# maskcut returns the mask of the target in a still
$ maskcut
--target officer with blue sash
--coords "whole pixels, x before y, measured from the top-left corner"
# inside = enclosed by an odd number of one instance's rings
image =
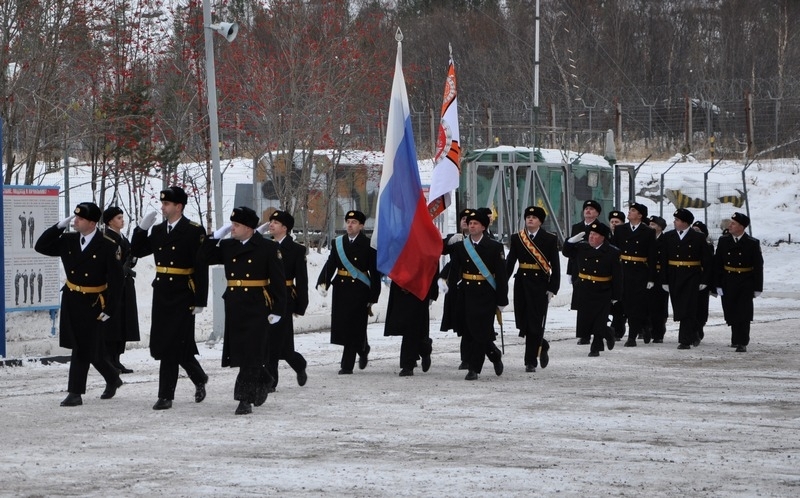
[[[468,226],[469,236],[462,241],[452,245],[448,251],[460,272],[458,287],[458,295],[459,307],[464,315],[465,333],[470,334],[473,341],[469,357],[469,369],[465,380],[477,380],[486,357],[493,363],[496,375],[501,375],[503,371],[502,354],[494,342],[496,336],[493,325],[496,313],[508,305],[508,286],[503,245],[484,234],[490,223],[486,214],[473,210],[468,216]]]
[[[366,219],[365,213],[353,209],[345,215],[345,226],[346,234],[335,239],[331,249],[330,255],[317,280],[317,290],[325,298],[329,286],[333,286],[331,325],[331,343],[344,346],[339,373],[340,375],[353,373],[356,355],[359,355],[359,368],[363,369],[367,367],[370,349],[367,336],[367,326],[372,304],[377,303],[380,293],[380,276],[376,267],[377,253],[370,245],[370,239],[362,233]]]

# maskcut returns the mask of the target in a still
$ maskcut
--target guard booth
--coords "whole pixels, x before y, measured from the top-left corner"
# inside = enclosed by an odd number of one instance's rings
[[[542,150],[523,147],[501,146],[468,152],[462,161],[462,172],[458,198],[458,209],[484,207],[490,207],[495,215],[490,228],[503,242],[524,226],[523,212],[527,206],[536,205],[544,208],[548,215],[543,228],[558,235],[561,241],[568,237],[571,225],[582,218],[582,208],[584,200],[593,199],[599,202],[604,210],[601,219],[619,202],[619,182],[615,182],[616,169],[600,156],[588,154],[565,153],[557,150]]]

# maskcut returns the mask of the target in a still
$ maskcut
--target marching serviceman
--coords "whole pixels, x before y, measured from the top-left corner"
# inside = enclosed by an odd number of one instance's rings
[[[160,361],[158,401],[153,406],[154,410],[171,409],[180,367],[184,369],[195,386],[195,403],[205,400],[208,377],[196,357],[198,353],[195,337],[195,316],[202,312],[207,303],[208,289],[208,266],[197,260],[197,254],[206,236],[204,228],[185,217],[183,212],[189,197],[181,187],[173,186],[160,191],[161,211],[165,221],[154,226],[157,215],[155,211],[147,213],[134,230],[131,241],[131,249],[133,256],[140,258],[153,254],[157,272],[153,284],[152,316],[150,338],[150,353],[153,358]]]
[[[717,298],[715,287],[710,285],[699,292],[699,298],[695,326],[696,324],[698,341],[702,342],[704,338],[704,328],[708,320],[709,314],[710,295],[713,293]],[[714,245],[709,236],[709,232],[707,226],[702,221],[696,220],[690,228],[703,234],[713,257],[714,251]]]
[[[626,330],[626,324],[627,318],[624,312],[622,300],[612,304],[610,312],[611,322],[610,326],[612,329],[616,340],[620,340],[624,337]],[[612,241],[614,236],[616,227],[617,227],[625,223],[625,215],[620,211],[615,209],[609,212],[608,218]]]
[[[306,259],[306,247],[294,241],[290,233],[293,228],[295,221],[292,215],[285,211],[276,210],[270,215],[267,228],[279,247],[285,274],[285,281],[287,298],[285,311],[281,320],[270,328],[267,362],[267,369],[275,381],[269,392],[274,391],[278,383],[278,364],[281,359],[286,361],[296,374],[298,384],[303,387],[307,381],[307,375],[306,371],[307,363],[303,356],[295,350],[294,340],[293,315],[300,316],[304,315],[309,302],[308,293],[308,277]]]
[[[597,201],[590,199],[583,202],[583,220],[572,225],[570,233],[571,238],[581,233],[584,233],[584,238],[587,238],[590,230],[590,226],[596,222],[598,217],[602,211],[602,207]],[[574,260],[570,259],[567,264],[567,273],[573,286],[570,309],[577,310],[580,299],[578,295],[579,290],[577,273]],[[578,345],[590,344],[590,336],[583,337],[578,335]],[[575,333],[580,333],[577,327]]]
[[[692,345],[699,346],[696,322],[699,292],[712,283],[711,252],[703,234],[690,228],[694,218],[693,214],[685,208],[680,208],[674,212],[674,230],[667,232],[662,236],[663,242],[661,257],[661,280],[664,291],[669,292],[673,310],[673,320],[679,322],[678,349],[690,349]]]
[[[719,238],[715,259],[715,285],[717,293],[721,298],[725,321],[731,328],[731,346],[736,348],[736,352],[746,352],[750,339],[750,326],[754,313],[753,300],[760,295],[763,289],[763,260],[759,240],[748,235],[745,230],[750,224],[749,217],[737,211],[731,218],[727,234]]]
[[[429,306],[438,298],[439,290],[436,280],[438,271],[434,271],[434,278],[431,282],[427,296],[422,300],[393,281],[389,283],[390,288],[384,332],[384,336],[402,336],[400,352],[400,371],[399,376],[414,376],[413,372],[417,365],[417,360],[421,360],[422,371],[427,372],[431,366],[432,340],[430,336],[430,319]]]
[[[104,235],[116,241],[120,248],[124,279],[120,299],[118,312],[109,321],[111,326],[106,338],[109,356],[113,366],[123,374],[134,373],[120,362],[120,355],[124,353],[126,348],[126,342],[140,340],[140,335],[135,284],[134,279],[137,273],[133,269],[138,259],[132,256],[130,242],[121,231],[125,225],[125,220],[123,212],[118,206],[112,206],[103,211]]]
[[[587,338],[594,336],[591,342],[589,357],[597,357],[604,348],[604,338],[607,342],[609,350],[613,349],[615,340],[613,332],[607,325],[607,321],[611,304],[619,300],[622,295],[622,270],[619,250],[609,243],[610,229],[602,222],[594,222],[589,227],[588,241],[583,240],[586,236],[584,232],[580,232],[566,240],[563,250],[564,256],[575,259],[575,288],[581,295],[578,305],[576,326],[578,337]]]
[[[642,334],[645,345],[651,341],[651,329],[649,325],[649,317],[647,313],[647,291],[654,287],[656,276],[656,259],[657,255],[655,233],[643,220],[649,214],[646,205],[634,202],[629,205],[628,222],[617,226],[610,242],[620,250],[620,257],[623,270],[623,292],[621,300],[624,314],[627,318],[629,330],[628,338],[624,345],[628,347],[635,347],[637,336]]]
[[[502,354],[495,344],[494,320],[496,315],[508,304],[508,288],[503,245],[489,237],[485,232],[490,222],[488,216],[477,211],[472,211],[468,217],[468,225],[469,237],[449,246],[449,251],[461,274],[458,286],[460,308],[464,316],[465,333],[471,334],[472,342],[469,363],[469,371],[464,380],[477,380],[487,356],[493,364],[496,375],[501,375],[503,371]]]
[[[87,376],[90,365],[94,366],[106,381],[106,387],[100,399],[111,399],[122,384],[118,371],[111,364],[105,351],[104,335],[107,323],[118,311],[118,297],[121,291],[123,277],[120,250],[116,242],[102,234],[96,227],[102,215],[100,209],[95,203],[85,202],[77,205],[72,215],[44,231],[33,248],[43,255],[60,257],[66,274],[66,281],[62,291],[59,329],[60,333],[59,345],[71,350],[68,386],[68,394],[60,406],[82,406],[82,396],[86,391]],[[63,233],[72,220],[76,232]]]
[[[331,328],[331,343],[343,346],[339,375],[352,374],[357,354],[359,358],[359,370],[367,367],[370,348],[367,335],[368,318],[371,314],[371,306],[377,302],[380,294],[380,276],[376,267],[377,252],[370,245],[370,240],[362,231],[367,218],[361,211],[351,210],[345,214],[345,235],[334,238],[329,257],[317,280],[317,290],[323,297],[327,296],[328,286],[333,285]]]
[[[557,237],[541,228],[547,216],[545,210],[537,206],[530,206],[524,210],[525,229],[511,235],[509,252],[506,261],[506,272],[509,277],[513,274],[515,264],[520,261],[514,284],[514,308],[516,324],[520,337],[525,337],[525,352],[524,361],[526,372],[534,372],[537,365],[546,368],[549,362],[549,342],[543,337],[549,302],[557,294],[560,287],[560,263]]]
[[[460,279],[459,270],[451,258],[440,273],[439,292],[445,295],[443,305],[442,320],[440,328],[441,331],[453,330],[460,338],[460,361],[459,370],[468,370],[468,364],[471,339],[470,335],[464,332],[463,316],[458,307],[458,289],[457,284]],[[455,242],[462,241],[468,234],[468,223],[467,218],[472,210],[466,207],[459,214],[459,232],[447,236],[443,241],[443,254],[445,254],[451,241]]]
[[[266,401],[268,391],[274,381],[264,367],[267,361],[268,336],[274,333],[272,327],[282,321],[286,304],[286,282],[279,244],[264,238],[256,229],[259,219],[255,211],[248,207],[242,206],[234,209],[230,217],[230,223],[214,232],[213,237],[205,240],[197,258],[209,265],[224,264],[226,288],[222,296],[225,308],[225,322],[222,361],[222,367],[240,367],[234,389],[234,399],[240,402],[234,413],[240,415],[252,413],[252,405],[259,406]],[[229,232],[232,238],[224,239]]]
[[[650,216],[649,226],[654,230],[656,252],[655,277],[654,286],[647,291],[649,324],[653,343],[662,343],[666,332],[666,323],[668,318],[669,308],[669,294],[662,288],[661,273],[661,256],[663,240],[663,232],[666,227],[666,222],[662,217],[656,216]]]

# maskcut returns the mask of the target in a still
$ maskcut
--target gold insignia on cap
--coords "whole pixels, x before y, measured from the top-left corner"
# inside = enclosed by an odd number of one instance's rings
[[[161,192],[160,197],[161,200],[165,199],[166,195],[164,192]]]
[[[76,207],[74,211],[74,214],[78,215],[80,212],[80,208],[78,207]]]

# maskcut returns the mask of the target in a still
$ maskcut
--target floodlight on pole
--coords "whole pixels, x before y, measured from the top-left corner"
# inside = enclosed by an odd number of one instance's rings
[[[236,37],[238,33],[238,24],[236,23],[221,22],[221,23],[209,25],[209,28],[214,30],[225,38],[228,42],[232,42]]]

